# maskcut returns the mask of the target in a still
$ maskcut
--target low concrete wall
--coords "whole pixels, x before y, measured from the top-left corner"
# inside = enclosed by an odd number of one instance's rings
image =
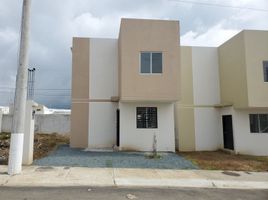
[[[2,125],[2,113],[3,115],[1,108],[0,111],[0,131],[1,133]]]
[[[39,114],[35,115],[35,133],[45,133],[49,134],[54,133],[65,134],[69,134],[70,130],[70,114]],[[0,132],[11,132],[12,119],[12,115],[4,114],[2,118],[2,128]]]
[[[2,126],[0,132],[11,132],[12,119],[12,115],[6,114],[5,113],[2,117]]]

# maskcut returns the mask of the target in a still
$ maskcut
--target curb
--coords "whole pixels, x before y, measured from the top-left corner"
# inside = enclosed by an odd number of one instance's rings
[[[156,179],[152,180],[144,179],[132,179],[116,178],[115,181],[116,186],[121,187],[146,187],[155,188],[153,187],[160,188],[158,187],[164,188],[162,187],[175,188],[188,187],[195,188],[209,188],[230,189],[268,189],[268,182],[248,181],[225,181],[219,180],[197,179]]]

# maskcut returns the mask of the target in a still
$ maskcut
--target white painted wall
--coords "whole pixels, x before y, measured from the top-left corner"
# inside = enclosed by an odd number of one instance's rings
[[[217,48],[211,47],[192,47],[192,62],[193,84],[194,109],[195,128],[196,150],[199,151],[212,150],[216,150],[220,148],[221,141],[220,134],[220,113],[219,109],[214,108],[213,106],[220,103],[220,95],[219,76],[218,53]]]
[[[89,74],[90,72],[89,92],[90,96],[89,113],[89,127],[88,148],[108,148],[113,146],[116,142],[116,110],[118,107],[118,103],[110,102],[111,96],[118,96],[118,39],[98,39],[94,38],[90,40],[90,67]]]
[[[211,47],[192,47],[192,60],[193,82],[194,104],[197,105],[209,105],[209,106],[220,103],[220,92],[219,71],[218,56],[218,52],[217,48]]]
[[[249,113],[250,114],[268,113],[268,109],[234,109],[231,107],[227,107],[229,108],[225,108],[221,109],[221,117],[222,119],[222,115],[232,115],[233,127],[234,147],[234,151],[239,154],[254,155],[264,156],[268,156],[268,134],[266,133],[257,134],[259,133],[250,133]],[[222,149],[223,147],[223,137],[222,120],[220,126],[221,131],[222,143]]]
[[[221,135],[220,124],[220,114],[218,109],[214,108],[195,108],[194,110],[195,126],[196,151],[213,151],[218,149],[221,148],[221,140],[220,133]]]
[[[175,143],[174,120],[174,104],[170,103],[119,103],[120,111],[120,148],[123,150],[149,151],[153,151],[153,140],[154,134],[156,134],[157,140],[157,151],[168,151],[175,152]],[[158,129],[136,129],[136,107],[141,106],[148,106],[157,107],[158,117]]]
[[[89,129],[88,147],[93,149],[98,148],[110,148],[114,145],[116,144],[116,110],[118,106],[118,103],[102,102],[103,103],[97,102],[91,102],[90,104]]]
[[[113,96],[118,96],[118,39],[94,39],[90,39],[90,85],[89,83],[90,89],[90,99],[109,99]]]
[[[268,133],[250,133],[249,113],[250,114],[268,113],[268,109],[256,109],[240,110],[236,109],[235,111],[234,109],[234,118],[233,120],[235,140],[235,148],[236,152],[242,154],[257,155],[264,156],[268,156]]]
[[[35,132],[44,133],[50,133],[69,134],[70,132],[70,114],[45,114],[43,115],[36,115],[35,118]]]
[[[2,116],[3,114],[1,108],[0,111],[0,132],[1,134],[2,126]]]
[[[45,133],[49,134],[54,133],[65,134],[69,134],[70,132],[70,114],[39,114],[35,115],[35,133]],[[0,132],[11,132],[12,119],[12,115],[7,114],[9,115],[3,115],[2,122],[2,128]]]
[[[33,161],[34,140],[34,124],[35,122],[33,114],[33,107],[38,105],[31,100],[27,100],[26,104],[25,121],[24,134],[23,147],[23,151],[22,164],[25,165],[31,165]]]
[[[3,114],[2,119],[2,126],[0,132],[11,132],[12,120],[12,115],[8,114]]]

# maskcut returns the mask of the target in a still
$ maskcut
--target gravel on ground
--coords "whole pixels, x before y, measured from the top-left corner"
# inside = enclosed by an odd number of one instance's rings
[[[168,169],[197,169],[197,167],[190,161],[174,153],[159,153],[157,158],[151,158],[148,153],[136,152],[95,152],[85,151],[81,149],[75,149],[71,148],[67,145],[60,145],[57,150],[52,153],[46,157],[38,160],[34,161],[34,165],[47,166],[70,166],[74,167],[109,168],[145,168]]]

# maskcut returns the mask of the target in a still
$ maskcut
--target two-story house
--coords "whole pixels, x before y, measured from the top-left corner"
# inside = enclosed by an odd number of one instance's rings
[[[119,39],[74,38],[72,50],[73,55],[72,100],[71,133],[71,146],[94,149],[101,148],[110,148],[115,144],[122,150],[149,151],[153,150],[154,145],[158,151],[175,151],[175,137],[174,106],[175,102],[179,100],[180,86],[180,56],[179,21],[154,20],[122,19],[120,28]]]
[[[258,155],[268,155],[268,47],[268,31],[252,31],[246,30],[241,32],[217,48],[211,47],[181,47],[181,78],[182,82],[181,93],[181,101],[176,103],[176,130],[178,149],[181,151],[207,151],[221,149],[227,149],[232,150],[236,153]]]
[[[122,19],[118,39],[82,38],[74,38],[72,50],[73,59],[72,84],[71,147],[76,147],[93,149],[110,148],[117,144],[120,150],[151,151],[155,146],[157,151],[209,151],[220,149],[228,149],[240,154],[268,155],[268,31],[243,31],[218,47],[200,47],[180,46],[179,21],[159,20]]]

